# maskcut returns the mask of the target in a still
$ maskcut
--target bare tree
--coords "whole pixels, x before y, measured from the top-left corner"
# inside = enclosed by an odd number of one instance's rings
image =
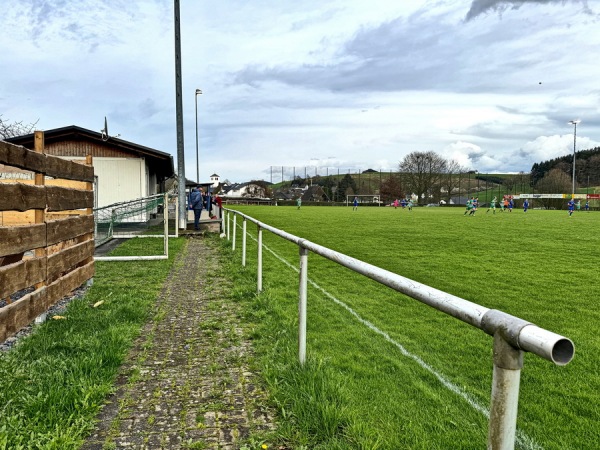
[[[380,189],[380,193],[382,201],[387,202],[404,197],[404,192],[402,186],[401,180],[399,176],[394,174],[390,176],[382,182]]]
[[[418,195],[420,203],[424,196],[428,197],[433,191],[436,186],[438,187],[443,174],[446,172],[447,162],[444,158],[432,151],[426,152],[413,152],[407,155],[399,164],[399,169],[405,181],[405,186],[414,193]]]
[[[551,170],[537,183],[536,188],[540,193],[545,193],[545,194],[569,192],[572,186],[570,177],[563,171],[555,168]],[[561,199],[539,199],[544,207],[547,209],[553,208],[558,209],[562,208],[564,201]]]
[[[29,134],[33,132],[38,121],[30,124],[26,124],[22,121],[16,121],[12,122],[3,118],[0,114],[0,139],[5,139],[24,135]]]
[[[446,170],[445,174],[441,178],[440,183],[442,190],[446,190],[447,201],[450,202],[454,189],[458,189],[460,185],[460,173],[467,171],[455,160],[448,160],[446,166]]]

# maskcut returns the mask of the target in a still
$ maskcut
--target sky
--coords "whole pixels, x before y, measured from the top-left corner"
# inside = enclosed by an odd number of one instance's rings
[[[367,170],[397,170],[399,162],[412,151],[433,151],[481,173],[529,172],[533,163],[573,153],[574,127],[567,122],[578,119],[576,143],[577,151],[600,146],[600,40],[600,0],[221,0],[215,1],[181,0],[182,90],[186,177],[196,181],[196,123],[198,128],[199,181],[207,181],[213,173],[234,183],[258,179],[277,182],[296,173],[341,173]],[[0,19],[0,116],[6,121],[37,122],[36,129],[47,130],[73,125],[100,132],[107,116],[109,135],[172,154],[177,165],[174,21],[174,0],[2,0]]]

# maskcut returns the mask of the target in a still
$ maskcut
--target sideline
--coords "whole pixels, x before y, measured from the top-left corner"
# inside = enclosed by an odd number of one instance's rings
[[[403,355],[415,361],[421,367],[429,372],[437,378],[443,386],[463,399],[474,409],[482,414],[488,419],[490,415],[489,409],[478,402],[471,395],[449,380],[442,374],[436,370],[417,355],[410,352],[400,343],[392,338],[386,333],[367,320],[363,318],[347,304],[338,299],[319,285],[309,277],[308,282],[315,288],[332,301],[345,309],[361,323],[380,336],[398,348]],[[543,447],[537,443],[534,439],[517,429],[516,436],[516,440],[518,445],[529,450],[543,450]],[[263,248],[273,255],[275,258],[297,273],[301,270],[286,260],[269,247],[263,243]],[[258,242],[256,237],[247,232],[251,239]]]

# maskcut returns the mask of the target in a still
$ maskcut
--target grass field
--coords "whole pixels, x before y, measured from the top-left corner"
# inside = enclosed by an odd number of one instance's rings
[[[156,299],[173,264],[175,255],[183,248],[185,241],[181,239],[170,239],[170,260],[115,262],[97,262],[94,283],[83,297],[72,300],[64,314],[65,320],[48,320],[9,352],[0,356],[0,450],[42,449],[47,450],[78,449],[93,426],[95,418],[108,393],[114,391],[113,383],[118,370],[141,327],[151,316]],[[163,239],[133,239],[112,252],[116,256],[150,254],[160,254],[163,249]]]
[[[492,339],[488,335],[440,312],[353,273],[314,254],[309,256],[308,275],[315,284],[308,285],[308,366],[300,371],[297,362],[297,273],[284,262],[298,267],[298,247],[265,231],[265,242],[264,271],[264,293],[254,297],[256,270],[256,242],[249,240],[247,268],[240,268],[241,230],[237,231],[237,249],[232,261],[239,299],[250,302],[248,320],[255,323],[255,336],[263,371],[283,419],[281,437],[294,448],[416,449],[485,448],[492,373]],[[482,305],[501,310],[573,339],[577,354],[570,364],[562,368],[527,353],[521,379],[517,448],[574,449],[600,448],[600,351],[597,265],[600,258],[600,214],[580,212],[569,218],[565,211],[517,211],[493,214],[480,210],[475,217],[465,217],[460,208],[416,208],[412,211],[389,208],[337,208],[247,207],[235,208],[273,226],[370,263]],[[388,335],[388,340],[363,324],[357,316]],[[249,223],[248,232],[256,237],[256,227]]]

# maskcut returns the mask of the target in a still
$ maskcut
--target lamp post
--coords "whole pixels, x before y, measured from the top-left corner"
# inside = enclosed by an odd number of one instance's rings
[[[578,118],[577,120],[572,120],[567,123],[574,125],[574,134],[573,155],[573,165],[572,184],[572,198],[574,198],[575,190],[575,173],[576,151],[576,136],[577,124],[581,122]]]
[[[199,183],[199,161],[198,140],[198,115],[197,100],[198,94],[202,94],[202,91],[200,89],[196,89],[195,94],[195,114],[196,136],[196,173],[196,182]]]

